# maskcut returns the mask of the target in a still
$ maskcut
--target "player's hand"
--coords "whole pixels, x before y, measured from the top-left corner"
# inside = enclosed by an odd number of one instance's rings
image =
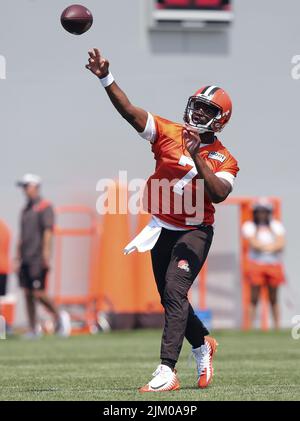
[[[105,78],[109,73],[109,64],[108,60],[101,56],[101,54],[99,50],[95,48],[93,49],[88,51],[89,57],[89,63],[85,67],[98,77],[101,78]]]
[[[196,155],[199,151],[201,146],[201,141],[199,133],[197,130],[187,125],[185,125],[185,127],[183,131],[183,138],[187,149],[191,156],[192,157]]]

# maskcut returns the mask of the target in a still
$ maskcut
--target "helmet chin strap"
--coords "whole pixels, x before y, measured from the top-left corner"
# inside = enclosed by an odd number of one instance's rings
[[[209,129],[201,128],[197,128],[197,129],[199,133],[199,134],[210,133],[214,133],[213,130]]]
[[[213,130],[203,127],[199,127],[186,123],[186,127],[187,126],[194,130],[196,129],[197,130],[199,134],[210,133],[214,133]]]
[[[214,118],[213,118],[205,125],[195,125],[188,123],[187,125],[194,129],[198,129],[197,130],[199,134],[203,134],[209,132],[214,133],[214,131],[213,130],[209,128],[213,122],[214,120]],[[189,116],[189,122],[192,122],[192,117],[193,111],[190,111]]]

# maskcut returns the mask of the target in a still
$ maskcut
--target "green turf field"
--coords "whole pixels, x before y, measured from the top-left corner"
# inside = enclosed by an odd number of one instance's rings
[[[214,333],[220,344],[215,361],[215,379],[207,390],[199,390],[196,386],[196,375],[194,364],[188,366],[189,345],[185,344],[178,367],[182,390],[176,392],[140,395],[136,389],[148,381],[158,362],[160,331],[133,331],[75,337],[65,340],[54,337],[46,337],[38,341],[27,341],[18,337],[0,341],[0,400],[179,400],[300,400],[300,340],[293,340],[289,331],[267,333],[257,332],[248,333],[225,331]]]

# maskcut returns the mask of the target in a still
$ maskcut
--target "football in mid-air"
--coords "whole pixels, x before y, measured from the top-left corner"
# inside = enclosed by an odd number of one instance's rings
[[[93,16],[89,9],[84,6],[80,5],[71,5],[65,9],[62,13],[61,18],[61,23],[65,30],[72,34],[76,35],[80,35],[84,33],[89,30],[93,23]]]

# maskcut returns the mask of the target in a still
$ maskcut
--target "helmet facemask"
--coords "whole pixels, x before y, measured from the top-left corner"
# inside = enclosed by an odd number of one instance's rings
[[[200,95],[189,97],[187,106],[185,112],[184,116],[184,120],[189,126],[198,130],[199,134],[210,132],[217,132],[222,130],[223,126],[219,121],[222,116],[222,109],[216,104],[209,100],[205,97]],[[201,118],[205,117],[209,120],[205,124],[201,123]],[[205,110],[208,111],[209,106],[209,116]]]

